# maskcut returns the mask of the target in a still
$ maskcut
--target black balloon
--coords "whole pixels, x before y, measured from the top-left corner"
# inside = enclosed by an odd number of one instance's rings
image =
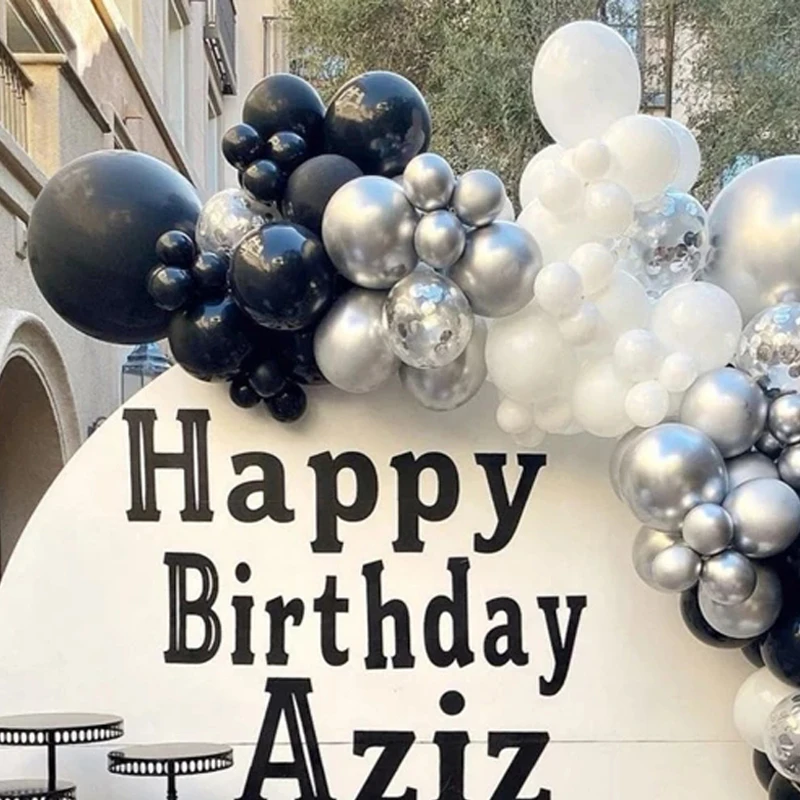
[[[230,297],[221,300],[202,303],[192,309],[174,314],[169,326],[169,344],[176,361],[188,372],[196,377],[206,380],[234,377],[253,348],[250,334],[251,323]]]
[[[327,154],[314,157],[303,163],[290,175],[284,195],[283,212],[287,218],[306,227],[317,235],[321,235],[323,213],[327,205],[334,193],[346,183],[363,175],[362,169],[345,157],[333,154]]]
[[[222,144],[222,151],[225,158],[236,169],[242,171],[252,162],[266,155],[266,144],[256,129],[249,125],[240,123],[232,127],[223,135]]]
[[[155,246],[162,233],[176,229],[192,235],[201,204],[193,187],[181,174],[157,159],[135,151],[109,150],[85,155],[62,168],[48,181],[33,207],[28,233],[30,266],[37,285],[52,308],[71,325],[97,339],[123,345],[161,340],[167,332],[170,313],[157,307],[147,290],[147,278],[156,261]]]
[[[280,332],[275,343],[279,361],[284,372],[300,384],[319,385],[327,383],[318,366],[314,354],[314,330],[309,329],[293,332]]]
[[[304,139],[299,135],[291,131],[279,131],[269,138],[267,145],[267,156],[287,174],[291,173],[295,169],[308,157],[308,148]]]
[[[286,386],[286,381],[277,363],[271,360],[263,360],[253,368],[250,374],[249,382],[251,387],[260,397],[267,398],[274,396],[283,390]]]
[[[800,792],[794,784],[779,774],[775,774],[771,780],[769,786],[768,796],[769,800],[800,800]]]
[[[254,86],[245,99],[243,107],[243,121],[257,130],[265,141],[280,131],[291,131],[304,138],[311,151],[317,151],[321,144],[325,106],[316,90],[307,82],[298,76],[284,73],[267,76]]]
[[[241,408],[251,408],[259,404],[262,399],[252,388],[246,379],[238,376],[231,382],[229,392],[232,402],[237,406]]]
[[[171,266],[189,268],[192,264],[196,254],[194,241],[188,234],[178,230],[165,232],[156,242],[156,254],[161,263]]]
[[[773,767],[766,754],[758,750],[754,750],[752,760],[754,771],[758,781],[764,790],[768,790],[771,781],[776,772],[775,768]]]
[[[198,288],[203,294],[212,295],[224,291],[227,285],[228,263],[226,259],[214,253],[207,252],[199,254],[192,268],[192,273]]]
[[[164,266],[153,269],[148,279],[148,292],[158,307],[168,311],[174,311],[186,305],[193,296],[193,281],[190,272],[180,267],[171,267]]]
[[[293,383],[287,383],[286,387],[279,393],[264,401],[271,414],[277,421],[287,423],[299,420],[305,412],[307,407],[307,400],[305,392],[301,387]]]
[[[286,184],[286,176],[274,162],[268,159],[262,159],[252,163],[243,173],[242,182],[243,187],[258,200],[267,203],[276,203],[281,201]]]
[[[682,592],[680,600],[681,615],[686,626],[696,639],[709,646],[722,649],[740,649],[751,643],[755,639],[736,639],[727,637],[720,633],[710,626],[703,616],[699,606],[697,587]]]
[[[761,668],[764,667],[764,662],[760,650],[761,644],[761,640],[759,639],[752,642],[743,648],[742,647],[742,652],[745,657],[751,664],[757,668]]]
[[[230,282],[236,300],[252,319],[268,328],[283,330],[296,330],[306,327],[318,319],[328,307],[333,292],[333,269],[321,241],[309,230],[292,223],[278,222],[252,232],[241,241],[232,255]]]
[[[431,118],[425,99],[413,83],[396,73],[376,71],[365,73],[349,81],[339,89],[327,109],[324,126],[326,150],[350,158],[366,173],[390,177],[400,174],[408,163],[418,154],[427,150],[431,134]]]
[[[765,664],[772,674],[782,680],[795,686],[800,686],[800,604],[796,596],[796,590],[790,593],[787,587],[783,591],[786,598],[784,607],[776,623],[764,637],[761,648],[761,654]]]

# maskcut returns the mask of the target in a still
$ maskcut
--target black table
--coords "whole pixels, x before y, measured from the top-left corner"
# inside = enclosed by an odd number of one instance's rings
[[[137,745],[110,752],[108,756],[108,768],[111,773],[123,775],[146,777],[167,777],[167,800],[177,800],[176,778],[180,776],[193,775],[215,772],[230,768],[233,764],[233,753],[231,747],[226,745],[203,743],[171,743],[167,744]]]
[[[103,714],[77,713],[42,713],[0,717],[0,746],[46,746],[48,754],[48,772],[47,787],[50,792],[57,791],[56,752],[58,746],[95,743],[116,739],[123,735],[123,721],[120,717]]]
[[[22,780],[0,781],[0,800],[76,800],[76,790],[75,785],[64,781],[58,781],[54,789],[49,789],[46,780]]]

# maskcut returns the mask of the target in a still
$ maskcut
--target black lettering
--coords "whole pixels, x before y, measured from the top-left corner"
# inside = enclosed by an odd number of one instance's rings
[[[266,603],[265,609],[270,618],[270,648],[266,656],[266,662],[270,665],[280,665],[284,666],[288,664],[289,656],[286,650],[286,622],[291,619],[293,626],[300,626],[304,616],[304,603],[300,598],[294,598],[286,603],[282,597],[274,597]]]
[[[252,617],[252,611],[254,604],[253,596],[245,595],[232,597],[232,606],[234,610],[235,648],[231,656],[233,665],[252,665],[256,659],[251,647]],[[242,562],[237,565],[235,572],[237,580],[241,583],[247,583],[251,576],[251,570],[247,562]]]
[[[439,749],[439,794],[436,800],[467,800],[464,796],[465,750],[470,741],[468,733],[464,731],[437,731],[434,736],[433,741]]]
[[[492,598],[486,603],[486,607],[489,620],[493,619],[498,613],[504,613],[506,617],[506,622],[492,628],[487,634],[484,641],[484,655],[487,662],[494,667],[500,667],[509,662],[522,666],[529,664],[529,655],[523,650],[522,631],[522,613],[520,607],[513,599],[506,597]],[[499,645],[501,640],[506,640],[506,647],[501,651]]]
[[[539,681],[540,693],[544,696],[554,696],[562,689],[567,677],[574,649],[578,628],[582,613],[587,605],[587,596],[567,596],[567,606],[570,612],[568,621],[566,634],[563,639],[560,632],[557,613],[560,603],[558,597],[538,597],[538,605],[544,614],[547,626],[548,634],[554,660],[554,670],[551,679],[547,680],[542,676]]]
[[[314,600],[313,610],[320,614],[320,640],[321,652],[325,661],[332,666],[340,666],[346,664],[349,659],[349,649],[340,650],[337,645],[337,614],[349,612],[349,599],[337,597],[337,576],[327,576],[324,590],[321,596]]]
[[[523,798],[519,794],[549,742],[549,734],[545,732],[490,732],[488,736],[488,755],[496,759],[504,749],[516,748],[517,752],[489,800],[551,800],[551,791],[542,788],[535,798]]]
[[[415,740],[414,732],[396,731],[354,731],[353,750],[355,755],[362,756],[371,748],[382,747],[383,750],[354,800],[417,800],[417,789],[407,788],[402,795],[389,795],[385,794]]]
[[[285,474],[282,462],[276,456],[263,452],[248,452],[235,455],[231,460],[235,475],[241,475],[248,467],[258,467],[261,471],[261,478],[238,484],[230,493],[228,499],[228,510],[235,519],[249,523],[260,521],[268,517],[280,523],[292,522],[295,518],[295,511],[286,507],[285,490]],[[251,495],[260,495],[262,499],[261,504],[253,508],[247,503]]]
[[[395,633],[395,654],[391,661],[394,668],[413,668],[415,661],[410,645],[410,623],[408,607],[400,600],[396,598],[382,603],[381,578],[384,566],[381,560],[364,565],[362,569],[366,584],[367,612],[368,654],[365,661],[366,669],[387,669],[387,659],[384,653],[383,630],[383,620],[388,617],[393,618]]]
[[[464,557],[449,559],[447,568],[452,577],[452,598],[442,594],[433,598],[428,604],[424,618],[424,637],[426,650],[430,660],[435,666],[444,668],[456,663],[462,668],[473,662],[475,657],[469,646],[468,599],[467,573],[470,567],[469,559]],[[452,621],[453,642],[450,648],[446,650],[441,641],[441,620],[444,615],[449,615]]]

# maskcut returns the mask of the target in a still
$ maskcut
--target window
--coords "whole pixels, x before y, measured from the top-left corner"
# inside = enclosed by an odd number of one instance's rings
[[[164,69],[165,83],[165,104],[168,118],[173,130],[181,142],[185,141],[186,113],[186,29],[175,5],[175,0],[168,0],[167,7],[166,48]]]
[[[222,180],[222,172],[221,149],[222,127],[221,107],[211,87],[209,89],[206,135],[206,189],[209,194],[213,194],[221,188]]]
[[[46,29],[33,7],[25,0],[5,0],[5,42],[10,52],[23,54],[32,53],[57,52],[56,42]],[[0,16],[2,16],[2,8],[0,8]],[[1,7],[4,0],[0,0]]]
[[[127,29],[137,46],[141,46],[141,4],[142,0],[116,0],[116,4],[120,12]]]

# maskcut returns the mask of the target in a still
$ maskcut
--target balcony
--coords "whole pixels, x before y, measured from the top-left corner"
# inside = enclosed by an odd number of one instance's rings
[[[28,147],[28,91],[33,83],[20,66],[14,56],[4,43],[0,40],[0,101],[0,125],[7,130],[20,147],[27,151]]]
[[[207,48],[215,68],[222,93],[230,95],[236,94],[236,11],[234,0],[207,0],[204,36]]]

